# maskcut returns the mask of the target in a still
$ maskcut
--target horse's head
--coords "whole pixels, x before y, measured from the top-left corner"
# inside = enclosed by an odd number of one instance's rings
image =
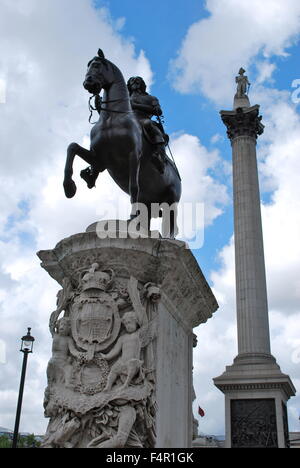
[[[109,67],[108,63],[101,49],[98,50],[98,55],[91,60],[88,64],[88,70],[83,85],[86,90],[90,93],[94,95],[99,94],[104,87],[104,89],[110,84]]]

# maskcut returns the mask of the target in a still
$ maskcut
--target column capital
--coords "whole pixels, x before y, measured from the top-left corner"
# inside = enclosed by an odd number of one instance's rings
[[[264,126],[261,122],[262,118],[259,114],[259,105],[257,105],[247,108],[238,108],[233,111],[228,111],[222,110],[220,113],[223,122],[227,128],[227,133],[228,137],[232,142],[236,137],[243,136],[248,136],[256,139],[260,135],[264,132]]]

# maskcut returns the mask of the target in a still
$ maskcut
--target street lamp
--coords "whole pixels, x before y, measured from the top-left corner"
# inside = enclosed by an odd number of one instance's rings
[[[28,355],[33,352],[33,344],[35,340],[33,336],[31,336],[31,328],[28,328],[27,335],[23,336],[21,340],[21,347],[20,351],[24,353],[23,359],[23,363],[21,377],[19,393],[17,409],[16,416],[14,432],[13,439],[12,448],[17,448],[18,436],[21,411],[23,396],[24,387],[26,371],[27,365]]]
[[[21,347],[20,351],[24,353],[28,353],[28,354],[33,352],[33,344],[35,340],[34,337],[31,336],[31,328],[28,328],[28,330],[27,335],[23,336],[21,340]]]

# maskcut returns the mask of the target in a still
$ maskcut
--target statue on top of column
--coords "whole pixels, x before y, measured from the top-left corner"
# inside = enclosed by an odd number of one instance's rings
[[[234,109],[249,107],[250,107],[250,102],[248,97],[248,93],[250,85],[251,85],[249,81],[247,76],[243,74],[245,74],[245,70],[241,67],[239,71],[239,75],[237,76],[236,76],[235,80],[237,84],[237,89],[236,93],[234,97]]]
[[[251,84],[248,79],[249,78],[243,74],[247,71],[241,67],[239,71],[239,76],[236,77],[237,89],[236,97],[240,97],[238,98],[244,97],[248,94],[249,88]]]

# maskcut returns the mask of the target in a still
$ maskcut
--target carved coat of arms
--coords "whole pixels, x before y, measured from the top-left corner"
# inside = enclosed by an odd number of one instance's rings
[[[113,280],[112,276],[112,272],[97,271],[98,264],[93,264],[91,268],[83,274],[80,286],[80,293],[74,302],[72,309],[72,331],[73,337],[78,347],[88,351],[93,346],[95,352],[101,351],[115,341],[120,331],[121,321],[117,304],[112,295],[106,292],[109,288]]]
[[[64,281],[64,287],[58,298],[57,310],[51,314],[50,328],[53,338],[52,357],[47,368],[48,384],[45,394],[45,413],[50,420],[43,447],[95,447],[99,448],[124,447],[147,447],[155,445],[155,415],[156,411],[155,388],[155,355],[153,343],[157,335],[157,305],[160,299],[160,289],[151,282],[139,287],[138,280],[134,278],[116,280],[114,271],[110,269],[102,271],[98,263],[93,263],[90,268],[83,271],[76,271],[76,276]],[[58,319],[64,309],[66,315]]]

